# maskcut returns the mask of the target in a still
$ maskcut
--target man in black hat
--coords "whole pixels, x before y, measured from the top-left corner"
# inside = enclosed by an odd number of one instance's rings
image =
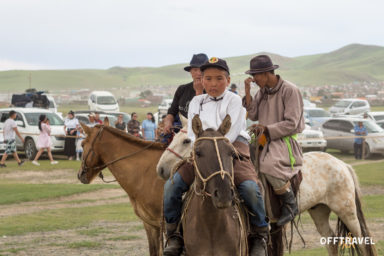
[[[251,76],[245,80],[245,99],[243,103],[248,112],[248,118],[254,121],[259,120],[258,127],[263,130],[267,138],[267,142],[260,154],[259,163],[260,172],[265,176],[282,202],[283,206],[280,218],[277,222],[277,226],[282,226],[292,220],[298,212],[298,207],[290,183],[290,179],[297,174],[302,167],[302,151],[300,146],[297,141],[297,133],[302,132],[305,126],[303,115],[303,102],[301,94],[298,88],[292,83],[282,79],[279,75],[275,75],[274,70],[280,66],[273,64],[269,56],[265,55],[260,55],[253,58],[250,62],[250,69],[245,73]],[[252,99],[250,92],[250,86],[251,82],[254,82],[261,88]]]
[[[203,53],[198,54],[194,54],[190,62],[190,65],[185,67],[184,70],[190,73],[193,81],[187,84],[181,85],[179,86],[174,95],[172,104],[168,111],[167,117],[164,121],[164,132],[167,134],[171,133],[171,127],[172,127],[176,117],[179,113],[187,119],[189,104],[193,97],[197,95],[203,94],[203,86],[201,80],[201,75],[200,66],[205,63],[208,59],[207,55]]]
[[[237,88],[236,84],[232,83],[230,87],[229,91],[233,93],[238,94],[237,89]]]

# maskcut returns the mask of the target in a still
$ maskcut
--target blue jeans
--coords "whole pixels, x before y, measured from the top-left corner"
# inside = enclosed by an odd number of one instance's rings
[[[173,177],[173,184],[170,178],[165,184],[164,187],[164,213],[165,219],[167,223],[175,223],[180,221],[182,206],[182,194],[187,191],[188,191],[189,187],[182,179],[181,175],[177,171]],[[264,202],[259,189],[257,183],[251,180],[246,180],[240,184],[237,188],[241,198],[243,199],[245,204],[248,209],[255,216],[249,215],[251,224],[260,227],[264,227],[269,226],[265,219],[265,215]]]

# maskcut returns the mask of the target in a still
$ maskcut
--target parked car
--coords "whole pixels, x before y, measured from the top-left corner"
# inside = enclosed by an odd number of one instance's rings
[[[3,135],[2,128],[0,128],[0,153],[4,153],[6,148],[6,144],[4,143],[4,139]]]
[[[88,111],[82,111],[78,112],[75,112],[75,117],[81,122],[87,125],[89,124],[89,118],[88,116],[90,112]],[[117,118],[113,115],[112,115],[105,113],[99,113],[100,115],[100,120],[102,120],[103,121],[105,117],[108,117],[110,125],[110,126],[115,127],[115,123],[117,120]]]
[[[333,115],[356,115],[365,113],[370,111],[370,106],[368,102],[369,101],[358,99],[341,99],[332,106],[329,110],[329,112]]]
[[[107,91],[93,91],[90,95],[88,102],[89,109],[92,111],[119,111],[119,107],[118,103],[112,93],[111,93]]]
[[[309,101],[310,100],[304,99],[303,100],[304,107],[315,108],[316,106],[316,104]]]
[[[306,125],[306,126],[302,133],[298,134],[298,141],[304,152],[305,151],[326,151],[327,145],[327,141],[324,139],[323,132],[319,130],[312,130],[310,126]]]
[[[10,110],[14,110],[17,114],[16,121],[19,131],[24,139],[24,145],[17,136],[16,139],[16,146],[18,150],[25,151],[26,157],[31,160],[33,160],[37,152],[37,139],[40,132],[38,128],[39,117],[41,114],[45,114],[49,120],[52,132],[51,133],[51,138],[52,142],[51,151],[54,152],[63,152],[64,148],[64,142],[65,138],[61,136],[65,135],[64,130],[64,124],[62,118],[55,113],[48,110],[36,108],[5,108],[0,110],[0,128],[2,129],[4,125],[4,122],[8,119]]]
[[[360,116],[362,117],[366,114],[368,117],[370,119],[376,122],[376,123],[383,122],[384,122],[384,112],[366,112]]]
[[[346,153],[353,150],[354,138],[345,139],[341,138],[337,139],[327,139],[327,137],[333,137],[354,136],[354,126],[360,121],[364,123],[362,124],[366,127],[368,134],[367,136],[375,136],[375,138],[366,138],[365,143],[364,149],[365,153],[364,157],[368,158],[371,154],[376,153],[384,154],[384,135],[384,130],[373,121],[369,119],[357,118],[351,118],[342,117],[338,118],[332,118],[324,123],[322,126],[322,130],[327,141],[327,148],[338,149]],[[383,136],[383,137],[376,137],[378,136]]]
[[[316,129],[320,128],[322,124],[330,118],[331,118],[331,114],[323,109],[321,108],[306,108],[305,106],[304,111],[304,118],[306,119],[306,123],[309,123],[307,124],[313,128],[311,129]]]

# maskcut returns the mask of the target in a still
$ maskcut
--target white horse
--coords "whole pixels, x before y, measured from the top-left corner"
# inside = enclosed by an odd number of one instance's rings
[[[302,171],[303,179],[299,189],[298,198],[299,209],[300,213],[308,211],[315,224],[318,231],[322,237],[335,237],[335,233],[330,226],[329,217],[332,210],[338,217],[339,230],[337,236],[345,236],[349,231],[355,237],[368,237],[370,236],[361,207],[361,195],[358,180],[353,168],[349,165],[327,153],[319,152],[310,152],[304,154],[304,158]],[[172,142],[167,149],[162,155],[157,166],[157,174],[165,180],[169,179],[172,169],[184,158],[189,157],[191,150],[191,140],[187,137],[186,120],[182,118],[183,128],[180,132],[175,135]],[[376,249],[374,245],[368,244],[367,245],[356,247],[358,255],[377,255]],[[336,241],[336,244],[330,243],[326,245],[329,255],[338,255],[339,244]]]

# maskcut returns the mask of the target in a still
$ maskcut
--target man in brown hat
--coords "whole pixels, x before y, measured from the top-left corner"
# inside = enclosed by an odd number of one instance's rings
[[[201,76],[200,66],[208,61],[208,56],[203,53],[198,54],[194,54],[190,62],[190,65],[185,67],[184,70],[190,73],[193,80],[193,82],[179,86],[176,91],[174,95],[173,101],[168,111],[167,116],[164,121],[164,132],[167,134],[171,133],[171,127],[172,127],[176,117],[179,113],[187,118],[188,114],[188,110],[189,104],[193,97],[197,95],[203,94],[203,86],[201,80]]]
[[[258,127],[262,128],[267,138],[267,143],[260,154],[259,163],[260,172],[264,174],[283,204],[281,215],[276,225],[282,226],[292,220],[298,212],[298,207],[289,181],[302,167],[302,151],[296,139],[298,133],[302,132],[305,126],[303,115],[303,102],[301,94],[298,88],[292,83],[282,79],[279,75],[275,75],[274,70],[280,66],[273,64],[269,56],[265,55],[260,55],[253,58],[250,62],[250,69],[245,73],[253,76],[245,79],[245,99],[243,103],[248,112],[248,118],[254,121],[259,120]],[[252,99],[250,92],[251,82],[254,82],[261,88]]]

